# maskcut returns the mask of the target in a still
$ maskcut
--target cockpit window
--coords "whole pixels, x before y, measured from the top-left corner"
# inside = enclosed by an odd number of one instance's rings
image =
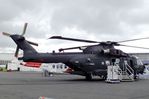
[[[134,59],[135,57],[137,61],[137,65],[143,65],[142,61],[139,59],[139,57],[133,55]]]
[[[137,59],[137,65],[143,65],[142,61],[138,58]]]

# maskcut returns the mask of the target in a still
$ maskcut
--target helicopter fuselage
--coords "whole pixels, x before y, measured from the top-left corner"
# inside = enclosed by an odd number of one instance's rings
[[[104,54],[96,54],[86,53],[86,54],[82,52],[77,52],[75,53],[44,53],[28,54],[23,56],[25,57],[22,57],[23,61],[28,62],[28,61],[31,62],[31,61],[33,62],[50,63],[63,63],[68,66],[72,69],[74,70],[73,74],[77,74],[84,75],[89,74],[101,76],[106,76],[107,72],[107,66],[112,65],[114,65],[116,62],[116,60],[119,60],[119,62],[117,62],[117,66],[118,64],[122,70],[125,62],[127,62],[135,71],[136,69],[136,73],[142,73],[144,69],[143,70],[143,65],[138,65],[137,63],[137,59],[133,57],[128,56],[126,57],[113,56]]]

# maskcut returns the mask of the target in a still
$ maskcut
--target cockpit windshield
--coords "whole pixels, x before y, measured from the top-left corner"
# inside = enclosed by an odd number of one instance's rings
[[[143,65],[142,61],[137,57],[137,65]]]
[[[134,58],[136,58],[137,62],[138,67],[139,65],[143,65],[143,63],[140,59],[139,57],[133,55]]]
[[[142,61],[139,59],[137,59],[137,65],[143,65]]]

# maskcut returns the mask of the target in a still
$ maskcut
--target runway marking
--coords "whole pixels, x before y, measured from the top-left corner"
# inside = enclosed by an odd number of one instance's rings
[[[40,96],[39,99],[53,99],[55,98],[44,97],[45,96]]]

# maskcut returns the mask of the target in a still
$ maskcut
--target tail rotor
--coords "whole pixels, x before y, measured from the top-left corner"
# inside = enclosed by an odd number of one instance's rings
[[[28,23],[25,23],[24,26],[22,34],[19,36],[23,37],[25,35]],[[18,58],[19,50],[20,49],[18,45],[17,46],[14,56]],[[12,34],[6,32],[1,33],[6,36],[10,37],[14,34]],[[28,43],[33,45],[38,46],[38,44],[30,41],[26,40]]]
[[[28,23],[25,23],[24,26],[23,31],[21,35],[22,36],[24,36],[25,35]],[[15,53],[15,57],[18,57],[19,51],[19,47],[17,46]]]

